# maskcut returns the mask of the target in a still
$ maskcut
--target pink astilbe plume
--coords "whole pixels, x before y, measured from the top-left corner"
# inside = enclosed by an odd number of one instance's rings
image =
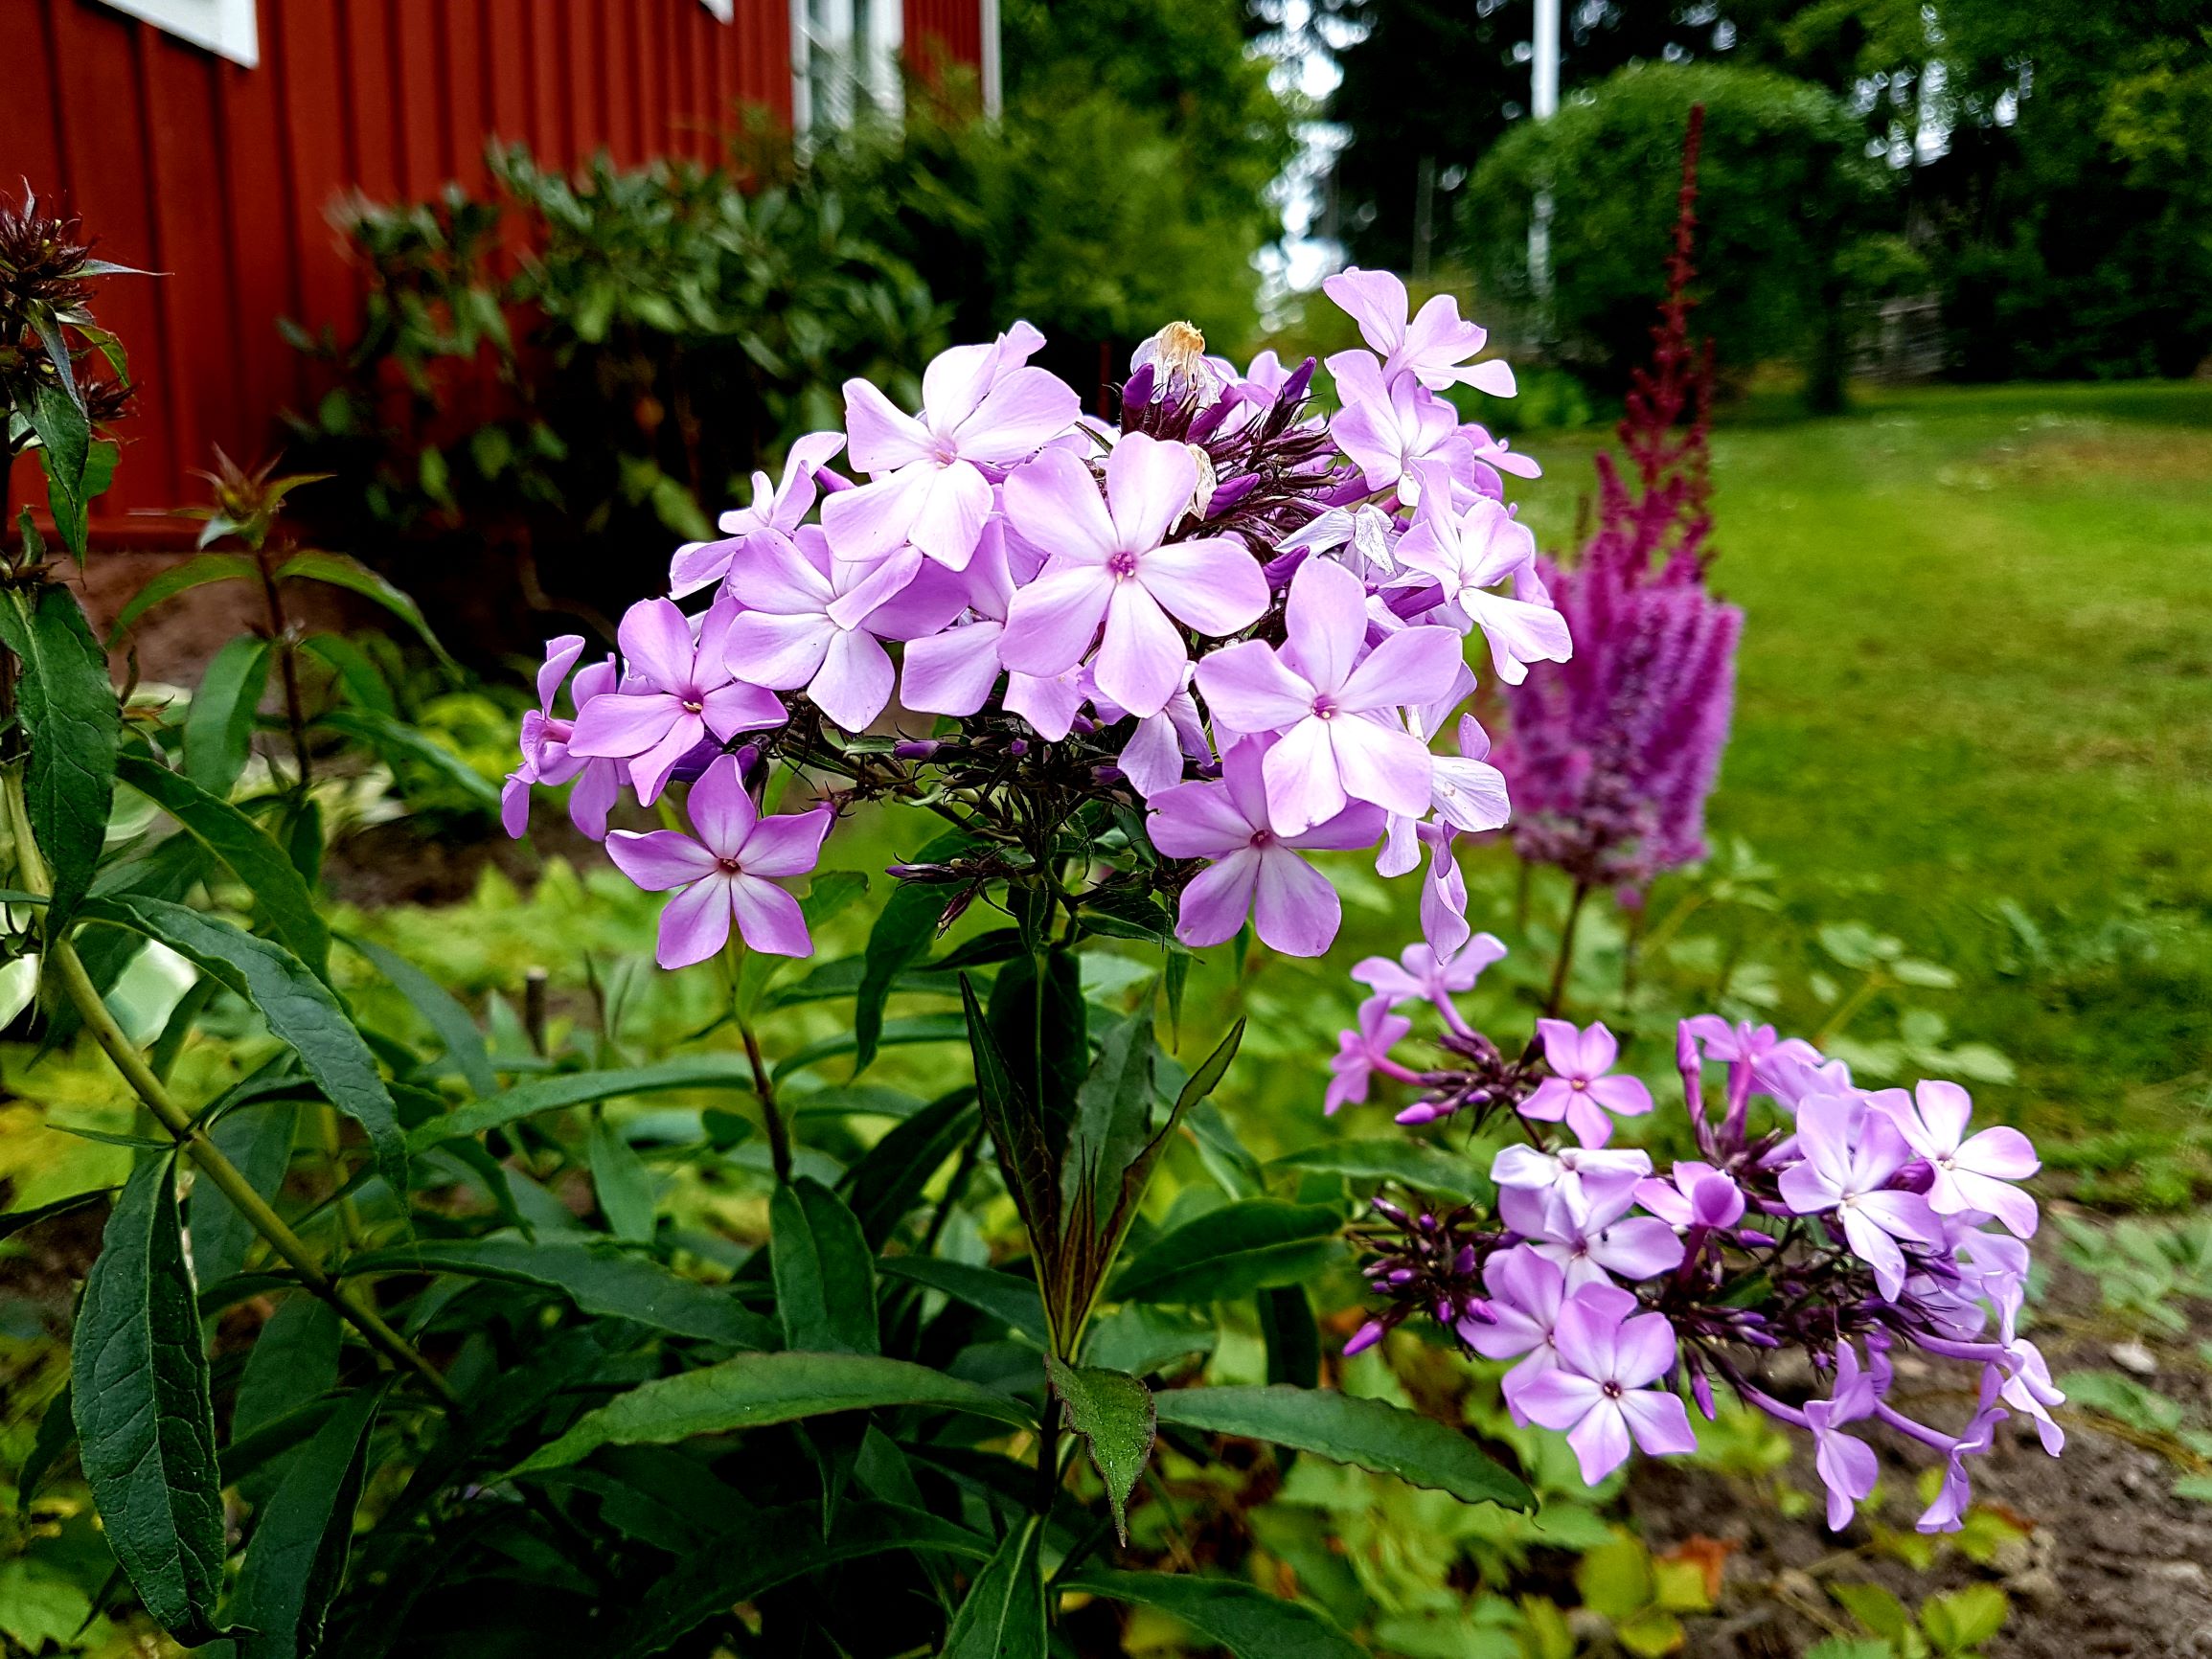
[[[1678,214],[1652,369],[1637,369],[1618,433],[1631,479],[1609,454],[1598,457],[1599,528],[1571,570],[1539,560],[1539,574],[1575,640],[1572,659],[1507,688],[1511,725],[1495,761],[1510,782],[1516,809],[1515,847],[1527,860],[1558,866],[1582,884],[1640,890],[1657,874],[1704,856],[1704,804],[1715,784],[1732,716],[1735,654],[1743,615],[1708,590],[1710,354],[1692,346],[1687,330],[1702,106],[1692,109]]]

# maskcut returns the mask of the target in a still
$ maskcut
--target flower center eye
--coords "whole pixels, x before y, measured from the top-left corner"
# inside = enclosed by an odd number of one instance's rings
[[[1571,1089],[1578,1092],[1586,1091],[1589,1085],[1588,1079],[1581,1078],[1574,1078],[1569,1079]]]
[[[734,855],[722,855],[718,860],[718,867],[721,873],[733,876],[741,874],[741,867],[739,859]]]
[[[1255,849],[1265,850],[1273,844],[1274,836],[1270,829],[1262,828],[1253,831],[1248,844]]]
[[[1620,1384],[1616,1381],[1608,1379],[1601,1384],[1602,1390],[1607,1398],[1617,1400],[1622,1398],[1624,1392]]]
[[[1313,716],[1324,721],[1333,720],[1340,711],[1334,699],[1326,695],[1315,697],[1312,709]]]
[[[1107,570],[1116,581],[1125,581],[1130,580],[1135,576],[1138,568],[1138,556],[1125,551],[1112,554],[1107,562]]]
[[[703,702],[689,699],[681,701],[680,707],[686,714],[696,715],[703,713]]]

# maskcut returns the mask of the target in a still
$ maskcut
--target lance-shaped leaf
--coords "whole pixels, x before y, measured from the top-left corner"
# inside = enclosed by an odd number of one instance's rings
[[[1155,1573],[1136,1573],[1091,1566],[1057,1580],[1057,1589],[1083,1592],[1166,1612],[1238,1659],[1363,1659],[1366,1651],[1323,1614],[1303,1604],[1276,1598],[1247,1582],[1231,1579]]]
[[[873,1255],[856,1217],[836,1194],[810,1177],[803,1176],[777,1190],[771,1201],[771,1266],[787,1348],[824,1353],[876,1354],[880,1352]]]
[[[248,1353],[233,1407],[229,1435],[234,1443],[258,1432],[336,1387],[342,1336],[341,1319],[330,1303],[300,1291],[285,1298],[262,1329]]]
[[[1113,1299],[1163,1302],[1212,1302],[1238,1298],[1266,1287],[1303,1283],[1334,1257],[1342,1217],[1332,1207],[1300,1205],[1267,1197],[1232,1202],[1205,1213],[1153,1240],[1116,1277],[1109,1293]]]
[[[1031,1516],[1012,1530],[973,1581],[948,1631],[942,1653],[944,1659],[1044,1659],[1048,1652],[1045,1617],[1045,1593],[1040,1562],[1041,1522]]]
[[[1019,1399],[915,1363],[873,1355],[787,1352],[741,1355],[717,1364],[642,1384],[582,1418],[558,1441],[535,1453],[515,1473],[574,1464],[604,1444],[672,1443],[696,1435],[717,1434],[847,1411],[908,1405],[963,1412],[1023,1428],[1034,1425],[1034,1412]]]
[[[141,617],[159,605],[193,588],[222,580],[254,580],[258,570],[252,558],[239,554],[202,554],[160,571],[138,589],[120,610],[106,641],[110,649],[119,647]]]
[[[125,752],[117,759],[118,778],[155,804],[234,874],[253,896],[256,915],[266,928],[319,977],[328,979],[329,932],[316,907],[314,898],[289,855],[253,820],[234,806],[142,754]]]
[[[1380,1137],[1328,1143],[1273,1160],[1267,1167],[1270,1171],[1335,1173],[1357,1178],[1396,1181],[1429,1195],[1470,1201],[1492,1196],[1494,1190],[1472,1160],[1402,1137]]]
[[[971,1088],[960,1088],[942,1097],[891,1129],[848,1174],[848,1197],[872,1249],[881,1249],[901,1219],[920,1199],[931,1176],[977,1133],[980,1118]]]
[[[885,1005],[900,974],[925,956],[934,940],[951,890],[935,884],[901,882],[891,894],[872,929],[865,950],[863,974],[856,994],[854,1027],[856,1076],[871,1064],[878,1049]],[[930,865],[955,856],[973,845],[972,837],[954,830],[937,837],[923,848],[913,862]]]
[[[415,964],[376,943],[351,935],[341,935],[347,944],[367,959],[430,1027],[472,1091],[480,1100],[497,1095],[498,1086],[483,1036],[467,1008]]]
[[[816,873],[800,906],[811,937],[819,937],[822,926],[867,893],[868,877],[857,872],[835,871]],[[759,1005],[763,994],[776,975],[795,961],[791,958],[760,951],[747,951],[741,966],[737,1000],[741,1011],[749,1015]],[[837,994],[850,994],[849,988]]]
[[[1319,1330],[1309,1295],[1303,1284],[1262,1290],[1255,1298],[1263,1341],[1266,1349],[1267,1381],[1311,1389],[1318,1385],[1320,1357]]]
[[[278,580],[307,580],[335,585],[373,601],[409,625],[448,672],[459,674],[459,667],[439,641],[414,600],[382,577],[351,557],[327,552],[312,551],[296,554],[276,570]]]
[[[1007,1190],[1014,1197],[1039,1261],[1051,1261],[1060,1242],[1059,1182],[1035,1104],[1013,1076],[968,977],[961,981],[967,1030],[974,1063],[978,1100]]]
[[[765,1350],[777,1346],[778,1334],[773,1323],[744,1308],[728,1290],[690,1280],[650,1260],[598,1241],[490,1238],[473,1239],[425,1240],[353,1256],[347,1263],[349,1274],[394,1272],[445,1273],[542,1287],[561,1293],[582,1312],[600,1318],[627,1320],[673,1334],[741,1349]]]
[[[1125,1171],[1151,1141],[1156,1049],[1152,1002],[1149,996],[1139,1010],[1106,1029],[1098,1057],[1077,1093],[1076,1111],[1061,1174],[1063,1204],[1071,1211],[1086,1208],[1096,1228],[1112,1218]]]
[[[307,1659],[319,1646],[328,1606],[343,1580],[365,1468],[369,1438],[382,1389],[359,1389],[340,1401],[301,1452],[290,1461],[278,1487],[259,1514],[228,1611],[240,1632],[239,1659]]]
[[[497,786],[468,764],[461,756],[438,742],[421,729],[376,710],[366,708],[338,708],[320,715],[315,722],[367,746],[395,766],[417,765],[431,772],[487,809],[496,809],[501,796]]]
[[[1072,1367],[1048,1354],[1045,1365],[1054,1391],[1062,1403],[1067,1426],[1083,1437],[1105,1486],[1119,1539],[1128,1544],[1127,1502],[1151,1455],[1156,1428],[1153,1396],[1142,1381],[1122,1372],[1093,1367]]]
[[[216,1146],[240,1171],[254,1191],[272,1199],[281,1187],[292,1151],[299,1108],[296,1100],[275,1100],[252,1102],[221,1115],[208,1132]],[[196,1183],[190,1201],[190,1233],[195,1275],[211,1288],[240,1271],[257,1236],[251,1224],[211,1180]]]
[[[751,1089],[750,1063],[741,1055],[718,1054],[687,1057],[646,1066],[566,1073],[538,1078],[471,1102],[446,1115],[418,1125],[408,1139],[413,1149],[425,1149],[445,1140],[477,1134],[550,1111],[630,1096],[689,1088]]]
[[[878,1037],[878,1047],[959,1041],[967,1030],[959,1014],[934,1013],[885,1022]],[[778,1083],[787,1077],[826,1060],[855,1053],[857,1038],[851,1033],[814,1042],[779,1061],[771,1075]]]
[[[81,561],[87,548],[88,467],[92,443],[90,422],[84,409],[71,391],[56,383],[40,382],[21,414],[40,441],[39,457],[47,477],[50,511],[65,547]]]
[[[50,935],[60,937],[92,883],[109,821],[121,724],[120,703],[109,680],[106,660],[70,589],[48,583],[29,592],[15,590],[0,600],[0,638],[22,661],[17,690],[19,713],[30,751],[24,782],[32,832],[51,870],[52,889],[46,925]]]
[[[241,635],[225,644],[210,661],[186,715],[183,736],[184,773],[210,794],[227,798],[249,758],[256,715],[266,687],[271,649],[267,641],[253,635]]]
[[[630,1145],[602,1112],[595,1112],[587,1148],[588,1164],[601,1210],[616,1239],[648,1243],[656,1233],[655,1193],[650,1171]]]
[[[72,1398],[80,1461],[110,1546],[148,1613],[186,1647],[211,1641],[225,1548],[209,1375],[175,1190],[173,1155],[141,1159],[109,1217],[101,1254],[87,1279],[72,1342]]]
[[[882,1257],[878,1266],[885,1275],[931,1289],[983,1312],[1044,1347],[1050,1346],[1051,1334],[1041,1297],[1034,1279],[940,1258]]]
[[[1494,1502],[1509,1508],[1529,1509],[1535,1502],[1528,1487],[1481,1451],[1471,1437],[1435,1420],[1380,1400],[1351,1397],[1331,1391],[1272,1385],[1185,1389],[1156,1397],[1157,1419],[1163,1423],[1271,1443],[1401,1478],[1413,1485],[1443,1490],[1466,1502]]]
[[[131,891],[172,901],[183,899],[208,872],[209,860],[204,849],[188,835],[168,836],[142,856],[105,866],[95,878],[91,891],[98,896]],[[90,980],[104,999],[146,945],[141,935],[117,929],[100,928],[79,932],[74,943]],[[73,1002],[63,997],[51,1003],[40,1054],[64,1050],[82,1030],[82,1021]]]
[[[718,1534],[712,1547],[696,1551],[647,1591],[637,1610],[604,1649],[607,1659],[655,1659],[699,1625],[783,1583],[834,1563],[883,1554],[921,1550],[984,1559],[991,1552],[990,1539],[917,1508],[848,1500],[838,1508],[834,1526],[825,1537],[819,1505],[792,1505],[745,1515]]]
[[[390,1093],[376,1068],[372,1052],[330,990],[298,958],[274,943],[244,932],[214,917],[184,906],[141,896],[120,895],[87,899],[86,918],[132,929],[163,942],[261,1011],[272,1034],[295,1049],[305,1069],[331,1103],[359,1124],[369,1138],[379,1170],[397,1194],[406,1193],[406,1148]]]
[[[42,1483],[77,1443],[70,1383],[65,1380],[57,1394],[49,1401],[39,1420],[31,1448],[26,1454],[16,1475],[16,1509],[18,1515],[27,1515]]]
[[[1046,1153],[1054,1170],[1061,1168],[1077,1108],[1077,1096],[1089,1067],[1086,1006],[1082,992],[1080,962],[1072,950],[1055,945],[1038,958],[1024,955],[1013,959],[992,982],[988,1016],[1003,1058],[1020,1092],[1036,1103]]]

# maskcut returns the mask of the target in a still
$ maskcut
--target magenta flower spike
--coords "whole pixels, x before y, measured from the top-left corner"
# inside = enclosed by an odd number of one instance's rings
[[[671,969],[704,961],[723,949],[734,919],[745,945],[766,954],[804,957],[811,952],[810,937],[797,900],[776,882],[810,874],[834,814],[826,807],[802,814],[761,818],[732,756],[715,760],[692,789],[686,805],[696,833],[612,831],[606,841],[608,855],[622,872],[646,891],[679,890],[661,915],[656,961]]]
[[[1131,432],[1121,439],[1106,463],[1106,494],[1079,457],[1065,450],[1050,450],[1008,477],[1004,496],[1011,529],[1050,557],[1040,576],[1014,596],[998,649],[1006,666],[1038,675],[1056,675],[1078,665],[1105,630],[1092,670],[1097,688],[1121,708],[1140,716],[1157,715],[1182,687],[1188,656],[1176,621],[1208,637],[1226,636],[1255,622],[1267,608],[1267,584],[1259,565],[1241,542],[1220,536],[1169,542],[1169,534],[1191,508],[1199,476],[1189,447]]]
[[[1502,361],[1468,362],[1486,343],[1487,331],[1459,316],[1456,298],[1442,294],[1432,297],[1409,322],[1410,299],[1402,282],[1392,273],[1350,267],[1325,280],[1324,292],[1355,319],[1366,343],[1383,357],[1382,372],[1386,378],[1406,373],[1434,392],[1458,382],[1497,397],[1514,397],[1516,387],[1511,367]]]
[[[656,598],[633,604],[619,626],[618,639],[629,676],[620,689],[592,698],[581,708],[568,746],[573,755],[625,761],[630,781],[645,804],[656,800],[678,761],[710,739],[725,742],[741,731],[777,727],[788,717],[782,701],[769,691],[735,680],[723,659],[723,643],[736,617],[735,606],[719,603],[705,614],[696,639],[690,623],[671,601]]]
[[[1651,1387],[1674,1366],[1677,1347],[1673,1327],[1661,1313],[1637,1313],[1635,1298],[1612,1286],[1599,1284],[1574,1290],[1562,1307],[1552,1337],[1558,1363],[1523,1382],[1516,1391],[1516,1404],[1533,1422],[1566,1433],[1586,1484],[1596,1485],[1627,1460],[1633,1443],[1652,1456],[1696,1450],[1696,1441],[1684,1402],[1675,1395]]]
[[[1238,732],[1280,734],[1266,761],[1266,803],[1276,830],[1297,835],[1358,802],[1417,817],[1429,811],[1433,764],[1425,744],[1406,732],[1396,712],[1407,705],[1432,702],[1449,692],[1463,664],[1458,640],[1448,628],[1408,628],[1361,654],[1367,630],[1364,585],[1347,570],[1324,558],[1309,557],[1291,580],[1286,621],[1288,643],[1278,650],[1255,640],[1220,649],[1199,662],[1197,683],[1219,720]]]
[[[1580,1031],[1568,1022],[1542,1018],[1537,1022],[1546,1064],[1552,1073],[1520,1106],[1521,1115],[1536,1121],[1564,1122],[1585,1148],[1604,1147],[1612,1134],[1612,1115],[1630,1116],[1650,1113],[1653,1103],[1649,1088],[1637,1078],[1609,1076],[1619,1049],[1615,1038],[1601,1022]]]
[[[1220,943],[1235,936],[1249,915],[1263,943],[1288,956],[1318,956],[1327,950],[1340,925],[1341,904],[1334,886],[1298,854],[1305,850],[1347,850],[1371,845],[1380,831],[1380,813],[1354,807],[1299,835],[1280,836],[1271,826],[1263,778],[1266,744],[1249,739],[1228,751],[1220,783],[1188,783],[1164,790],[1151,802],[1150,831],[1155,848],[1168,857],[1207,859],[1210,866],[1184,887],[1176,936],[1194,948]]]
[[[1079,395],[1048,372],[1025,364],[1043,337],[1024,322],[992,344],[956,347],[938,355],[924,373],[924,410],[910,417],[869,382],[855,378],[844,384],[851,465],[873,475],[872,483],[830,496],[823,509],[823,526],[841,559],[872,562],[909,543],[935,562],[956,571],[967,567],[992,506],[992,481],[1073,427],[1082,408]]]

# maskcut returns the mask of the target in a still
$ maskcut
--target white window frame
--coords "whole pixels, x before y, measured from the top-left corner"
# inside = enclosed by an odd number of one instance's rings
[[[257,67],[260,57],[256,0],[104,0],[107,5],[246,67]]]
[[[702,4],[718,21],[728,25],[734,20],[734,11],[735,0],[702,0]]]
[[[903,0],[790,0],[790,18],[793,131],[803,139],[810,132],[850,125],[855,116],[855,92],[863,92],[878,110],[896,120],[903,111],[899,59],[903,46]],[[814,73],[818,55],[839,59],[844,67],[832,79],[829,107],[816,109]],[[855,14],[864,5],[867,16],[866,38],[856,38]]]

